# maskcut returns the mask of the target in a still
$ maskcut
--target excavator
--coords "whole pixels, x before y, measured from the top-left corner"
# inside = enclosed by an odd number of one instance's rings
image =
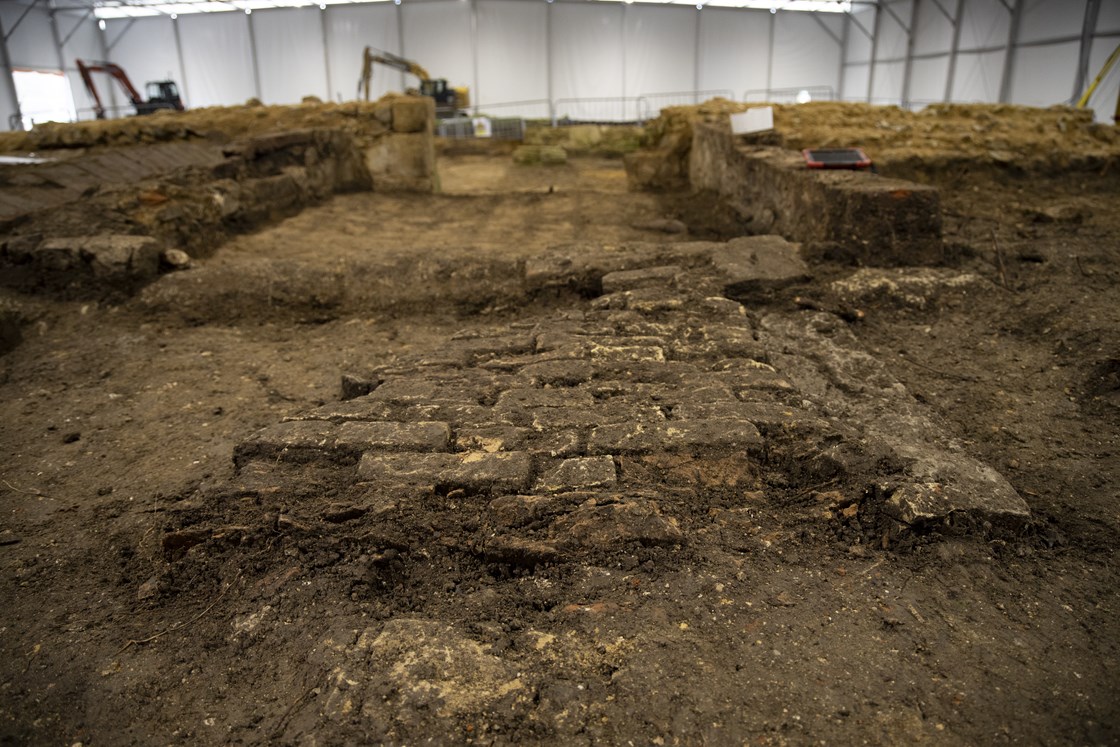
[[[183,111],[184,107],[176,83],[170,80],[146,82],[147,99],[143,99],[122,68],[114,63],[106,62],[85,62],[79,58],[76,63],[83,81],[94,103],[94,109],[97,119],[104,119],[107,113],[91,77],[93,72],[104,72],[116,80],[125,91],[136,110],[136,115],[147,115],[159,110],[170,110]]]
[[[373,63],[377,63],[416,76],[420,82],[419,93],[435,100],[437,116],[443,118],[455,116],[469,107],[469,89],[465,87],[450,87],[445,79],[432,79],[426,70],[417,63],[390,53],[366,47],[363,53],[362,74],[358,85],[360,94],[367,102],[370,98],[370,85],[372,78]],[[416,92],[416,88],[409,91]]]

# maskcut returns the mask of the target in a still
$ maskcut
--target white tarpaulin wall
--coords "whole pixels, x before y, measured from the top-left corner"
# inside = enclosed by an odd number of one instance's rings
[[[479,0],[477,5],[478,23],[478,78],[471,92],[474,101],[489,113],[499,116],[549,117],[549,66],[548,5],[544,3],[526,3],[513,0]],[[506,106],[485,108],[494,104],[510,104]]]
[[[1004,102],[1040,106],[1071,102],[1081,91],[1075,92],[1083,44],[1090,53],[1085,87],[1120,40],[1120,2],[1101,0],[1095,27],[1083,38],[1088,4],[1086,0],[935,0],[885,0],[880,7],[861,7],[844,20],[847,25],[842,92],[843,99],[917,107],[934,102]],[[1120,69],[1109,76],[1093,101],[1098,121],[1111,121],[1120,77]],[[873,40],[858,27],[866,28]]]
[[[499,115],[548,116],[606,120],[631,119],[670,103],[689,103],[692,91],[712,91],[741,100],[746,92],[828,86],[845,99],[918,106],[935,101],[999,101],[1043,105],[1069,101],[1075,93],[1087,0],[927,0],[884,0],[888,8],[858,5],[852,15],[756,11],[663,4],[520,0],[414,0],[266,10],[196,14],[108,21],[103,32],[90,15],[69,11],[48,9],[61,0],[0,0],[0,19],[6,30],[24,17],[6,43],[11,68],[67,72],[76,104],[87,117],[90,102],[76,75],[74,58],[109,59],[125,67],[136,86],[170,76],[179,83],[188,107],[238,104],[257,96],[266,104],[295,103],[308,95],[345,101],[356,97],[362,50],[366,45],[410,58],[453,85],[470,87],[473,101]],[[1087,43],[1089,81],[1120,39],[1120,1],[1101,0],[1095,31]],[[375,67],[371,96],[416,85],[413,77],[379,65]],[[1092,101],[1102,122],[1111,116],[1120,79],[1120,69],[1108,77]],[[15,110],[10,74],[0,75],[0,111],[5,121]],[[106,105],[125,105],[124,96],[103,76],[97,78]]]
[[[328,53],[332,101],[351,100],[356,97],[362,69],[362,55],[365,47],[397,54],[401,54],[397,7],[391,4],[363,4],[348,6],[332,6],[323,13],[327,27]],[[373,101],[390,91],[400,91],[417,84],[410,75],[407,83],[403,74],[386,67],[377,67],[373,70],[370,95]]]
[[[699,90],[730,90],[735,99],[740,99],[746,91],[770,88],[768,84],[770,71],[769,48],[770,28],[774,15],[764,11],[742,11],[711,9],[700,12],[699,71]]]
[[[166,16],[145,18],[108,23],[105,36],[110,58],[131,76],[137,76],[133,81],[134,85],[141,86],[147,81],[170,79],[179,85],[181,94],[187,107],[194,105],[181,68],[177,51],[174,22]]]
[[[240,13],[184,15],[177,20],[184,57],[184,78],[192,107],[241,104],[258,95],[248,16]]]
[[[323,46],[323,13],[316,7],[300,9],[259,11],[249,16],[257,51],[257,64],[260,80],[260,99],[265,102],[279,104],[298,104],[304,96],[315,96],[323,100],[330,99],[327,83],[326,55]],[[298,54],[293,54],[293,50],[303,50]]]

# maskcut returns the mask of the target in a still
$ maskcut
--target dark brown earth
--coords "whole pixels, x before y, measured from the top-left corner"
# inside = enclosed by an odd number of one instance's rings
[[[236,475],[232,456],[258,429],[339,401],[340,375],[370,376],[451,355],[462,341],[509,336],[593,312],[594,286],[527,295],[518,279],[524,263],[561,244],[571,256],[595,256],[638,241],[668,246],[683,236],[648,229],[657,220],[682,219],[694,238],[731,238],[735,222],[697,196],[630,194],[619,161],[574,158],[567,166],[524,168],[476,154],[443,159],[443,196],[346,195],[228,244],[190,271],[165,276],[129,301],[113,305],[19,298],[30,318],[19,346],[0,358],[0,544],[0,736],[9,744],[254,743],[984,744],[1005,742],[1103,744],[1120,742],[1118,597],[1120,325],[1116,175],[939,173],[948,241],[961,259],[945,276],[976,279],[913,294],[848,282],[861,271],[836,258],[813,264],[809,281],[741,298],[753,327],[769,316],[837,312],[860,344],[921,403],[962,452],[1001,471],[1032,509],[1030,521],[1003,527],[961,521],[884,534],[867,471],[826,475],[746,452],[619,458],[622,484],[661,486],[648,499],[664,514],[623,514],[614,537],[586,534],[577,549],[487,544],[495,502],[452,484],[421,494],[354,494],[334,464],[286,462]]]

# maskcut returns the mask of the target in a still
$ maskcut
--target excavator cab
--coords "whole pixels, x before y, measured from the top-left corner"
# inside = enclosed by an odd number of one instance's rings
[[[170,80],[162,81],[149,81],[146,85],[147,103],[155,105],[161,105],[157,108],[182,109],[181,97],[176,83]]]

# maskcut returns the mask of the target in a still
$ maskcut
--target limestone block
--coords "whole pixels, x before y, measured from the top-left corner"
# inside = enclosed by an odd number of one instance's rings
[[[450,428],[447,423],[433,422],[400,423],[390,422],[369,422],[351,421],[340,425],[337,432],[336,448],[367,450],[374,449],[400,451],[435,451],[447,449],[450,439]]]
[[[470,452],[458,454],[403,453],[391,454],[368,452],[361,459],[357,473],[362,479],[393,484],[412,484],[458,488],[485,493],[520,492],[528,487],[532,470],[532,457],[526,452]]]
[[[684,536],[675,519],[663,516],[654,502],[645,500],[634,500],[622,502],[612,502],[601,506],[599,501],[593,499],[586,502],[573,512],[557,520],[552,527],[552,533],[561,543],[591,550],[617,550],[619,543],[636,542],[645,545],[671,545],[684,543]]]
[[[674,265],[668,265],[655,267],[614,272],[604,275],[602,279],[603,293],[610,293],[647,287],[674,287],[676,279],[682,272],[681,267]]]
[[[435,103],[433,98],[426,96],[407,96],[394,99],[391,106],[392,116],[392,130],[397,133],[418,133],[430,131],[435,119]]]
[[[535,487],[538,492],[553,493],[614,487],[617,480],[616,469],[613,458],[609,456],[590,457],[567,459],[540,479]]]
[[[365,163],[372,179],[374,191],[407,191],[432,192],[436,186],[434,140],[430,132],[404,133],[395,132],[378,140],[365,151]]]
[[[161,249],[159,242],[148,236],[116,235],[102,235],[98,236],[46,239],[33,253],[35,260],[41,269],[48,272],[66,272],[75,270],[88,273],[97,279],[111,280],[142,279],[153,277],[158,273]]]
[[[779,286],[804,280],[809,276],[808,267],[800,255],[800,246],[773,235],[734,238],[721,248],[711,251],[711,263],[729,286],[754,285]]]

